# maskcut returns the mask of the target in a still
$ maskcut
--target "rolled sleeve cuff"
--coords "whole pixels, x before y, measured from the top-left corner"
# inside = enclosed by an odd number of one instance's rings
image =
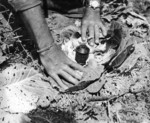
[[[28,9],[32,8],[41,4],[41,0],[8,0],[8,1],[12,6],[15,10],[15,11],[19,12],[17,11],[24,11]]]

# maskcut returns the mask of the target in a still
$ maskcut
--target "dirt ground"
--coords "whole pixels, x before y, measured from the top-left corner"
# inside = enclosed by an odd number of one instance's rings
[[[33,49],[34,44],[27,40],[23,41],[21,40],[19,35],[11,27],[8,19],[4,19],[3,16],[0,16],[0,67],[1,71],[0,76],[0,123],[4,123],[10,121],[10,123],[16,123],[22,120],[26,120],[33,123],[150,123],[150,80],[150,36],[149,31],[150,27],[148,13],[147,14],[148,4],[144,7],[146,1],[134,1],[128,1],[128,5],[125,0],[119,2],[114,0],[103,4],[102,14],[101,15],[105,25],[109,29],[113,29],[115,37],[121,36],[121,43],[116,51],[118,54],[131,45],[134,45],[134,50],[121,65],[116,67],[111,71],[105,71],[103,64],[104,63],[111,59],[111,55],[109,51],[108,52],[94,58],[98,61],[98,66],[94,68],[90,67],[86,69],[89,71],[85,74],[84,81],[89,81],[96,80],[85,88],[71,93],[59,93],[59,89],[55,87],[53,80],[44,74],[43,66],[39,64],[36,49]],[[74,47],[72,49],[72,42],[81,42],[81,37],[80,32],[81,20],[66,17],[57,13],[51,13],[46,20],[56,42],[58,44],[62,46],[62,49],[73,61]],[[115,29],[118,30],[121,28],[121,35],[119,32],[115,33]],[[15,17],[9,13],[9,18]],[[15,106],[19,108],[14,108]]]

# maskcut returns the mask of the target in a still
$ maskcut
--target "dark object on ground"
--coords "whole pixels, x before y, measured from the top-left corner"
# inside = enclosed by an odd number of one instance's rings
[[[29,118],[30,117],[32,122],[30,123],[77,123],[74,118],[74,114],[69,112],[62,111],[55,109],[51,108],[43,109],[38,108],[37,110],[33,111],[29,114]]]
[[[121,66],[126,59],[132,54],[135,48],[132,42],[130,45],[127,44],[129,43],[124,43],[125,40],[122,39],[122,34],[123,36],[122,32],[123,34],[122,26],[121,24],[115,21],[112,21],[110,28],[108,31],[107,37],[111,37],[106,41],[108,50],[110,47],[116,50],[116,54],[113,56],[109,62],[105,64],[105,69],[109,72]],[[129,46],[127,46],[121,46],[125,44]]]
[[[122,39],[122,35],[123,31],[122,30],[122,26],[119,22],[115,21],[112,21],[110,27],[110,28],[107,32],[107,36],[106,34],[105,39],[100,43],[106,43],[107,45],[106,44],[107,49],[106,47],[107,50],[110,48],[117,50],[121,43]]]
[[[78,63],[82,65],[85,65],[86,63],[87,58],[88,59],[90,49],[85,45],[81,45],[77,47],[76,50],[76,55],[75,59],[77,62]]]
[[[106,67],[107,70],[112,70],[121,66],[126,59],[134,52],[135,48],[133,44],[130,45],[120,53],[113,59],[111,61]]]
[[[32,117],[31,123],[52,123],[52,122],[45,119],[41,117]]]
[[[100,79],[98,77],[98,79],[91,81],[84,81],[79,83],[79,84],[69,88],[70,89],[65,90],[64,94],[65,93],[70,93],[81,90],[85,89],[87,87],[96,81]]]

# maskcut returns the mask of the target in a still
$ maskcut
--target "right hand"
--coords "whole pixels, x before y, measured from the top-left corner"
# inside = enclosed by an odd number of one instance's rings
[[[100,18],[100,9],[96,10],[95,10],[91,8],[87,7],[84,15],[82,21],[82,27],[81,31],[82,35],[82,39],[84,42],[87,38],[87,32],[89,32],[89,37],[90,39],[93,38],[96,44],[99,43],[99,29],[101,29],[103,36],[106,36],[106,29],[102,22]]]
[[[40,57],[41,61],[47,72],[57,83],[58,85],[64,89],[66,89],[68,88],[67,84],[70,83],[74,85],[78,84],[79,81],[82,77],[83,76],[76,71],[74,70],[78,70],[82,72],[84,71],[84,70],[82,66],[70,60],[64,53],[58,45],[53,45],[49,50],[44,52],[40,54]],[[59,78],[62,77],[68,81],[68,83],[63,83],[61,79]]]

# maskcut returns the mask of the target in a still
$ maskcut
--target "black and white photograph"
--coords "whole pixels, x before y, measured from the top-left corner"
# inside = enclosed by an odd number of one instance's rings
[[[0,0],[0,123],[150,123],[150,0]]]

